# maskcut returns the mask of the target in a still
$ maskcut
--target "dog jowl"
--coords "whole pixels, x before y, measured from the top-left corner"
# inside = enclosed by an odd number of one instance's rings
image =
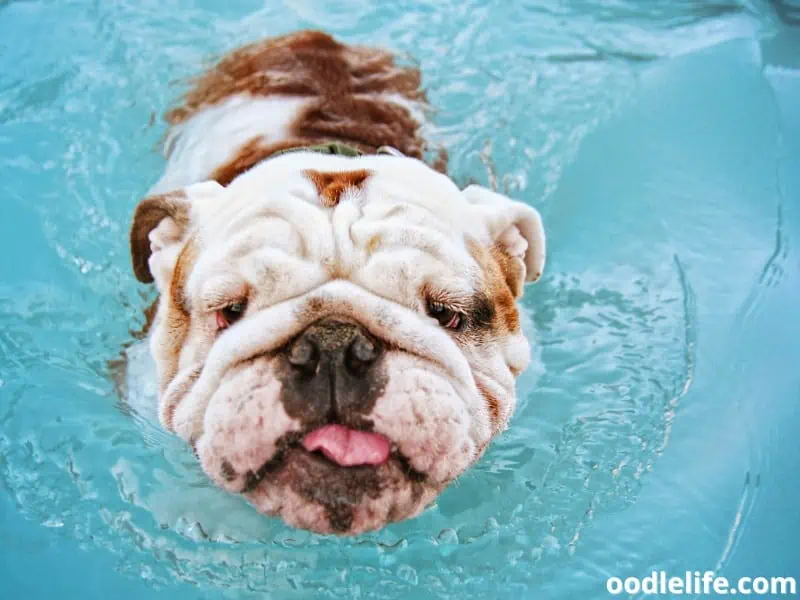
[[[506,428],[515,405],[515,379],[528,365],[530,348],[520,328],[517,304],[525,283],[539,279],[544,265],[546,239],[536,210],[476,185],[460,190],[443,172],[443,161],[431,167],[421,160],[425,146],[420,134],[424,104],[418,71],[398,66],[385,51],[342,45],[321,32],[303,32],[237,49],[196,81],[182,105],[168,113],[165,174],[135,210],[130,236],[134,272],[140,281],[156,285],[160,297],[148,340],[159,374],[161,424],[193,446],[209,479],[230,492],[244,495],[262,513],[279,516],[291,525],[325,533],[355,534],[414,516],[480,457],[494,435]]]

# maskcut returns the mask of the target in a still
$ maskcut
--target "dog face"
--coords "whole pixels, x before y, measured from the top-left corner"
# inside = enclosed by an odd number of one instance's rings
[[[504,429],[515,405],[514,378],[528,366],[530,350],[520,328],[516,303],[525,282],[537,280],[544,266],[545,238],[536,210],[474,185],[460,191],[450,180],[415,159],[391,156],[337,157],[297,151],[268,160],[223,187],[211,181],[143,200],[136,211],[130,237],[135,272],[141,281],[155,281],[161,298],[149,340],[160,378],[159,416],[164,426],[192,444],[206,473],[218,486],[243,495],[261,512],[282,517],[289,524],[322,533],[355,534],[415,515],[481,456],[493,435]]]

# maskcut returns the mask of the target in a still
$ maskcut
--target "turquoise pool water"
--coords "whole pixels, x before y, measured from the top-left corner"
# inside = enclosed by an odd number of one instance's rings
[[[591,1],[274,1],[0,1],[0,599],[447,598],[607,598],[606,577],[710,569],[727,576],[800,576],[800,254],[800,8],[787,2]],[[437,135],[450,149],[453,176],[488,181],[480,156],[489,147],[511,193],[541,210],[549,233],[550,260],[545,278],[524,299],[526,327],[536,337],[536,366],[519,381],[521,405],[511,428],[478,465],[421,517],[360,538],[346,540],[309,535],[256,515],[246,504],[210,487],[186,447],[117,396],[105,367],[141,322],[147,295],[130,273],[126,236],[133,205],[161,172],[159,115],[204,62],[245,41],[302,27],[324,28],[349,41],[387,45],[419,61],[436,113]]]

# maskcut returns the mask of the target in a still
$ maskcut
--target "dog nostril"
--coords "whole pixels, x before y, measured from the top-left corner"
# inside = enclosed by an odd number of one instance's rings
[[[364,363],[373,362],[377,357],[377,349],[375,344],[370,340],[362,336],[358,336],[351,346],[351,351],[354,358]]]
[[[365,336],[358,335],[348,348],[345,360],[346,367],[352,374],[359,375],[378,358],[380,351],[376,344]]]
[[[316,367],[319,358],[319,354],[315,345],[306,338],[301,338],[293,344],[287,356],[288,362],[297,368],[307,371],[313,371]]]

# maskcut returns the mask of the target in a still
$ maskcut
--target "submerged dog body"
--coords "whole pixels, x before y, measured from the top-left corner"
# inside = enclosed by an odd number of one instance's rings
[[[481,456],[492,437],[506,426],[515,406],[514,380],[529,364],[529,346],[520,329],[516,303],[526,281],[536,281],[544,267],[545,241],[540,218],[534,209],[475,185],[460,191],[449,178],[424,163],[418,71],[397,66],[387,52],[342,45],[323,33],[303,32],[236,50],[198,80],[182,106],[168,113],[167,166],[163,177],[136,209],[131,232],[132,258],[137,279],[156,284],[160,296],[149,339],[160,382],[159,416],[164,426],[192,444],[208,477],[227,490],[243,494],[263,513],[278,515],[292,525],[326,533],[354,534],[416,515]],[[307,147],[343,141],[357,156],[327,155]],[[400,150],[379,155],[382,145]]]

